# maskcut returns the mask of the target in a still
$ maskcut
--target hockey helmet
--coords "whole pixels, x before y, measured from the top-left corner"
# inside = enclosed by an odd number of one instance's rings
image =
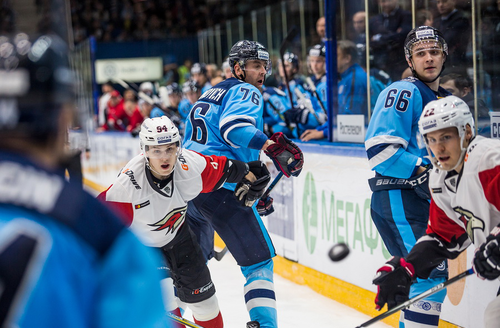
[[[322,57],[326,57],[326,50],[324,45],[320,44],[317,44],[315,45],[309,49],[308,56],[316,57],[320,56]]]
[[[461,99],[455,96],[448,96],[437,100],[429,102],[424,108],[418,123],[420,135],[422,136],[431,160],[435,166],[442,168],[432,154],[429,148],[428,141],[426,137],[428,133],[452,127],[456,127],[461,141],[462,152],[461,159],[463,159],[466,149],[463,145],[463,143],[466,133],[466,126],[469,125],[473,136],[475,135],[474,119],[467,104]],[[460,160],[453,169],[462,161]]]
[[[196,63],[192,66],[191,70],[191,74],[201,74],[207,76],[207,71],[206,64],[202,63]]]
[[[182,93],[182,91],[178,83],[174,82],[167,86],[166,87],[167,93],[168,95],[173,94],[177,94],[181,95]]]
[[[3,2],[4,10],[0,15],[3,25],[0,31],[0,133],[14,137],[20,136],[34,141],[43,143],[59,131],[59,121],[58,117],[63,107],[67,107],[76,110],[75,102],[76,98],[76,79],[69,65],[69,50],[67,44],[68,28],[71,24],[65,21],[68,16],[60,15],[70,5],[60,0],[53,0],[42,3],[43,8],[37,10],[33,1],[27,2],[24,6],[33,6],[32,10],[26,10],[22,15],[14,11],[17,7],[7,2]],[[49,10],[50,6],[59,8],[57,15]],[[30,15],[30,13],[47,12],[47,15]],[[78,115],[74,119],[81,119]],[[80,120],[79,124],[85,123]]]
[[[141,128],[139,134],[141,149],[144,153],[148,150],[148,146],[153,146],[164,145],[174,143],[179,143],[179,148],[181,143],[181,139],[180,134],[178,129],[172,121],[166,116],[162,116],[160,117],[150,118],[146,118],[141,125]]]
[[[434,27],[426,26],[421,26],[411,30],[407,35],[404,44],[404,49],[406,58],[409,59],[412,57],[412,49],[415,44],[419,42],[426,41],[433,41],[438,42],[441,46],[442,50],[447,57],[448,53],[448,46],[441,32]]]
[[[283,60],[292,64],[292,67],[298,70],[299,66],[299,60],[298,56],[293,53],[289,52],[285,52],[283,56]]]
[[[245,67],[245,63],[249,60],[261,60],[266,62],[265,68],[268,75],[270,75],[272,71],[271,59],[269,53],[265,47],[261,44],[255,41],[243,40],[233,45],[228,56],[229,60],[229,65],[234,76],[235,72],[234,67],[237,62],[244,71]]]
[[[182,91],[183,93],[194,92],[201,90],[201,88],[196,81],[192,80],[185,81],[182,87]]]

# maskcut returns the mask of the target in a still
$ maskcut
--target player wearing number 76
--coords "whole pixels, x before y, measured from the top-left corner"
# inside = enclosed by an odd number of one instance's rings
[[[263,101],[261,91],[266,75],[270,73],[271,65],[268,51],[259,42],[244,40],[238,42],[232,47],[228,57],[233,77],[225,80],[205,92],[193,106],[186,123],[185,138],[184,143],[186,148],[200,153],[221,155],[245,162],[258,160],[261,149],[272,159],[276,167],[288,177],[299,175],[302,169],[303,157],[301,150],[281,133],[276,133],[269,139],[263,132]],[[240,267],[246,279],[245,290],[245,301],[253,325],[270,328],[277,327],[277,319],[273,280],[273,260],[275,253],[270,237],[263,224],[257,209],[271,208],[268,201],[260,201],[258,205],[251,207],[240,207],[233,191],[236,185],[227,183],[221,189],[205,194],[200,195],[188,203],[187,220],[197,236],[207,258],[212,257],[214,229],[224,241]]]
[[[371,216],[390,254],[394,256],[404,257],[408,254],[418,238],[424,235],[429,215],[430,194],[428,188],[429,159],[424,157],[428,154],[419,145],[417,140],[418,122],[424,107],[429,102],[448,95],[448,92],[439,86],[439,78],[448,55],[448,47],[440,32],[432,27],[421,26],[409,32],[404,43],[404,50],[407,62],[414,76],[393,83],[381,92],[378,98],[366,133],[365,146],[371,169],[375,171],[375,177],[369,180],[370,187],[373,192],[371,200]],[[444,291],[429,297],[426,301],[415,304],[402,312],[400,321],[404,322],[406,328],[418,327],[425,322],[427,327],[437,327],[442,303],[446,295]],[[448,274],[445,261],[429,274],[429,279],[416,282],[411,288],[410,298],[445,280]],[[432,306],[422,306],[423,302]]]

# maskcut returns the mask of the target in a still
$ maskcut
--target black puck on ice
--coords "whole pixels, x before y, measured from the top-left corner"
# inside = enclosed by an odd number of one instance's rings
[[[328,254],[331,260],[335,262],[341,261],[342,260],[346,257],[347,257],[350,251],[348,246],[344,243],[338,243],[331,248]]]

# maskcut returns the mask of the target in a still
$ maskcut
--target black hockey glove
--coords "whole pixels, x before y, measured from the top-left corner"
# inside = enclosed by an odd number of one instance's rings
[[[476,251],[474,256],[473,263],[474,270],[477,274],[479,278],[483,279],[492,280],[497,279],[500,275],[500,226],[496,226],[492,231],[491,234],[487,237],[486,242],[481,245]]]
[[[408,300],[410,287],[415,276],[413,265],[406,262],[404,258],[394,256],[382,267],[378,270],[372,283],[378,286],[377,295],[375,301],[377,310],[381,310],[387,302],[388,310]]]
[[[251,172],[255,175],[256,179],[253,183],[245,178],[237,184],[234,194],[240,203],[245,206],[249,207],[253,206],[256,201],[260,199],[263,194],[265,189],[271,178],[270,174],[266,166],[262,162],[258,161],[253,161],[247,163]]]
[[[299,123],[304,125],[307,124],[309,116],[309,111],[304,106],[300,106],[298,107],[294,107],[284,112],[284,116],[286,121],[288,122],[295,123]]]
[[[295,143],[290,140],[281,132],[277,132],[271,136],[270,140],[274,141],[275,143],[267,147],[267,149],[263,152],[272,159],[275,166],[280,171],[287,177],[299,175],[302,169],[304,160],[302,151],[300,149]]]
[[[260,216],[265,216],[269,215],[274,212],[273,202],[273,198],[269,196],[268,196],[264,199],[260,198],[256,207],[257,210]]]
[[[425,171],[416,176],[409,178],[408,180],[411,184],[414,190],[420,198],[425,199],[431,199],[431,194],[429,188],[429,174],[432,167],[431,165],[428,165],[425,170]]]

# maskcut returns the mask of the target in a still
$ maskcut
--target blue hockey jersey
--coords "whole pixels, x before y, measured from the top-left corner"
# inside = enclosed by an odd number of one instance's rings
[[[156,268],[161,261],[159,255],[143,245],[138,240],[105,206],[80,188],[66,182],[62,175],[46,171],[18,155],[0,152],[0,281],[2,286],[8,286],[2,292],[0,326],[5,327],[43,328],[70,327],[80,328],[89,327],[168,327],[160,288],[160,274]]]
[[[224,156],[246,162],[258,160],[260,150],[268,138],[262,131],[264,122],[263,117],[263,99],[260,91],[252,85],[233,78],[229,78],[206,91],[193,106],[186,123],[184,143],[185,148],[193,150],[202,154]],[[224,184],[227,189],[234,189],[235,184]]]
[[[425,148],[420,148],[417,140],[418,122],[424,106],[431,101],[450,94],[440,86],[437,92],[433,91],[424,83],[413,77],[409,77],[403,80],[394,82],[382,91],[377,100],[365,137],[365,147],[371,169],[382,175],[399,178],[408,178],[412,176],[417,166],[428,164],[429,160],[423,157],[427,155]]]

